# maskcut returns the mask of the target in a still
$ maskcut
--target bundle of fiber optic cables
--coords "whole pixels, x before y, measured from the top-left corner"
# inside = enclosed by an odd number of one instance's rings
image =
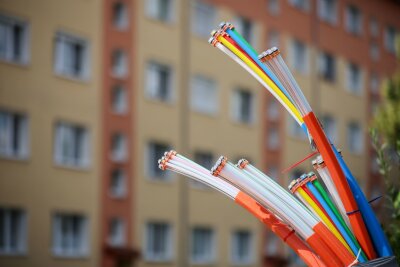
[[[223,22],[217,31],[213,31],[209,43],[216,47],[240,65],[267,89],[284,107],[302,128],[309,138],[311,149],[316,151],[317,157],[311,162],[315,172],[304,174],[291,182],[287,191],[271,178],[243,159],[234,164],[222,155],[212,169],[208,170],[174,151],[167,152],[159,161],[159,167],[163,170],[167,169],[204,183],[226,195],[262,221],[266,226],[286,243],[309,266],[397,266],[392,250],[370,205],[340,153],[328,138],[277,48],[272,48],[258,55],[248,42],[237,32],[232,24]]]

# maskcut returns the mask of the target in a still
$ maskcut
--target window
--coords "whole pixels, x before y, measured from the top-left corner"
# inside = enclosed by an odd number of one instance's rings
[[[126,53],[122,50],[118,49],[112,52],[112,73],[115,77],[119,78],[123,78],[127,75],[128,71],[128,61]]]
[[[358,154],[362,152],[363,148],[363,142],[364,142],[361,128],[358,123],[352,122],[348,124],[347,129],[347,145],[349,149],[350,152]]]
[[[158,160],[163,156],[165,152],[170,150],[170,148],[168,145],[160,143],[150,142],[148,145],[147,149],[148,157],[147,155],[148,161],[147,159],[148,165],[148,175],[153,179],[161,180],[165,180],[170,177],[169,176],[169,172],[163,171],[158,167]]]
[[[371,18],[370,21],[369,25],[370,33],[372,37],[378,37],[379,35],[379,26],[377,20],[375,18]]]
[[[275,165],[269,165],[267,169],[267,174],[268,176],[276,181],[279,181],[279,170],[277,166]]]
[[[289,56],[291,60],[292,66],[295,70],[303,74],[304,74],[308,73],[309,65],[308,67],[309,61],[307,48],[305,44],[297,40],[295,40],[291,42],[290,51],[289,49],[290,56]]]
[[[336,24],[337,20],[337,0],[319,0],[318,3],[318,14],[321,20],[322,20],[331,24]]]
[[[147,74],[146,81],[146,93],[149,98],[159,100],[159,101],[170,102],[172,99],[173,94],[172,93],[173,85],[172,72],[171,67],[166,65],[153,62],[147,64],[146,76]]]
[[[384,35],[384,43],[385,47],[389,52],[394,53],[396,52],[396,29],[393,27],[389,26],[385,28]]]
[[[247,124],[253,123],[255,120],[255,106],[253,94],[251,91],[243,89],[238,89],[233,91],[232,108],[233,119],[237,122],[239,122]]]
[[[57,164],[74,167],[88,167],[90,162],[89,155],[89,134],[87,129],[83,127],[78,125],[65,122],[58,122],[55,128],[55,132],[54,159]]]
[[[252,233],[246,230],[238,230],[233,233],[232,239],[231,256],[231,260],[234,264],[239,265],[244,265],[251,264],[253,259],[252,258]]]
[[[347,31],[353,34],[360,35],[362,32],[362,17],[361,12],[357,7],[353,6],[348,6],[346,10],[346,27]]]
[[[164,22],[168,22],[172,21],[173,17],[173,0],[146,0],[146,12],[147,16],[153,19],[158,20]]]
[[[319,61],[319,73],[320,77],[327,81],[332,82],[334,82],[336,78],[336,62],[334,57],[330,54],[323,52],[320,54]]]
[[[28,52],[29,42],[28,38],[29,32],[28,25],[27,23],[16,18],[0,15],[0,59],[11,62],[22,64],[26,64],[28,61]]]
[[[377,44],[377,43],[372,42],[371,44],[370,42],[370,56],[373,61],[378,61],[379,59],[380,53],[379,48]]]
[[[347,79],[347,88],[348,88],[350,92],[358,94],[360,94],[362,89],[362,77],[360,68],[356,65],[352,63],[349,63],[347,66],[346,81]]]
[[[168,261],[172,259],[173,255],[172,230],[170,225],[166,223],[160,222],[147,223],[146,227],[145,250],[145,259],[149,261],[158,261],[156,262]]]
[[[276,235],[272,233],[269,233],[267,236],[265,245],[265,249],[266,255],[271,256],[276,256],[278,252],[279,241]]]
[[[198,151],[194,153],[194,161],[200,165],[207,169],[211,169],[214,163],[214,157],[212,153],[210,152],[202,152]],[[191,179],[191,185],[196,188],[203,189],[207,189],[210,188],[206,185],[202,183]]]
[[[278,15],[280,13],[280,9],[279,0],[268,0],[268,9],[270,14],[273,15]]]
[[[26,116],[18,113],[9,112],[0,110],[0,156],[15,158],[26,158],[29,152],[28,145],[29,147],[28,132],[28,120]]]
[[[279,132],[277,128],[275,127],[270,127],[268,131],[268,134],[267,145],[270,150],[275,150],[279,148],[279,141],[280,143],[279,136]]]
[[[112,136],[111,145],[111,156],[113,161],[118,162],[123,162],[127,160],[128,154],[127,143],[127,139],[125,135],[121,133],[117,133]]]
[[[126,89],[122,86],[115,86],[112,90],[112,94],[111,99],[112,97],[112,106],[113,112],[117,113],[118,114],[124,114],[127,112],[128,106],[128,102]]]
[[[210,33],[215,26],[216,22],[216,9],[211,5],[200,0],[197,0],[193,2],[194,15],[192,21],[192,31],[196,34],[201,37],[209,37]]]
[[[120,218],[114,218],[110,220],[109,227],[109,233],[108,242],[111,246],[116,247],[121,247],[125,245],[126,243],[125,237],[126,235],[125,226],[125,222]]]
[[[55,38],[55,62],[54,69],[57,74],[69,77],[80,79],[87,79],[89,75],[89,46],[87,41],[82,38],[74,36],[70,34],[58,32]]]
[[[125,4],[121,2],[118,2],[113,5],[113,24],[116,28],[120,30],[124,30],[128,28],[129,22],[128,12],[127,8]]]
[[[121,198],[125,196],[126,194],[126,176],[125,172],[121,169],[116,169],[111,172],[110,186],[110,193],[113,197],[117,198]]]
[[[212,263],[215,259],[215,246],[214,233],[212,229],[203,227],[196,227],[192,229],[191,242],[191,262],[194,264],[207,264]]]
[[[81,215],[73,214],[56,214],[53,218],[53,244],[52,246],[53,250],[53,254],[57,256],[68,257],[80,257],[87,256],[88,252],[88,243],[87,241],[89,232],[87,228],[87,221],[85,217]]]
[[[245,40],[250,44],[254,46],[255,46],[256,42],[255,37],[254,26],[252,21],[246,18],[242,17],[237,17],[234,24],[235,26],[235,30],[242,35]]]
[[[370,88],[371,92],[376,93],[376,94],[379,93],[380,85],[380,83],[379,78],[377,73],[374,72],[370,74]]]
[[[267,112],[267,117],[271,120],[275,121],[275,120],[279,119],[280,112],[279,107],[278,101],[272,98],[268,101]]]
[[[205,77],[197,75],[192,78],[191,85],[191,89],[190,102],[192,110],[202,113],[211,115],[212,114],[216,114],[218,111],[218,94],[216,85],[215,81]]]
[[[20,209],[6,208],[0,208],[0,255],[9,255],[22,254],[26,252],[26,248],[27,242],[26,243],[27,235],[26,231],[27,227],[26,220],[26,215],[24,211]]]
[[[330,115],[326,115],[322,117],[322,122],[323,128],[327,136],[330,140],[331,142],[336,143],[337,143],[337,130],[336,123],[335,119],[331,116]]]
[[[273,30],[271,30],[270,32],[269,30],[268,37],[268,46],[271,47],[279,47],[279,33],[277,31]]]
[[[303,11],[309,11],[311,7],[310,2],[310,0],[289,0],[290,3],[295,7]]]

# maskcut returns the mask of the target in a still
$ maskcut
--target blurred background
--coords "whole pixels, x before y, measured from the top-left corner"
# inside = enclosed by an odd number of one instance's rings
[[[339,147],[369,199],[381,195],[383,186],[368,133],[369,126],[381,98],[380,89],[382,81],[396,70],[395,37],[400,27],[400,2],[393,0],[147,0],[0,0],[0,266],[102,266],[106,267],[151,266],[302,266],[302,262],[258,221],[223,195],[200,184],[158,169],[157,161],[166,150],[174,149],[208,168],[223,154],[233,162],[244,157],[286,187],[291,179],[312,170],[309,160],[284,173],[285,169],[311,153],[306,136],[278,102],[238,65],[207,43],[210,31],[222,21],[229,21],[260,52],[275,45],[279,48],[330,137]]]

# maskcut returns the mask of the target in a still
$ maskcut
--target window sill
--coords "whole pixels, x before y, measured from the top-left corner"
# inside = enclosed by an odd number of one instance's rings
[[[205,261],[195,261],[191,260],[190,263],[191,265],[198,266],[211,266],[216,264],[217,263],[213,260]]]
[[[28,257],[28,253],[26,252],[0,252],[0,257],[15,258],[24,258]]]
[[[171,28],[175,26],[176,25],[176,21],[170,19],[168,20],[163,20],[156,17],[153,17],[149,15],[145,14],[145,18],[150,22],[161,25],[161,26],[165,26],[169,28]]]
[[[17,162],[26,163],[30,160],[30,157],[28,156],[18,156],[8,155],[0,154],[0,160],[5,160]]]
[[[127,193],[121,194],[114,194],[110,192],[108,192],[108,196],[112,199],[117,201],[121,201],[126,200],[127,196]]]
[[[79,77],[66,74],[60,73],[55,72],[55,77],[61,79],[72,82],[84,84],[88,84],[90,80],[89,78],[81,78]]]
[[[151,175],[147,175],[146,178],[147,181],[151,183],[160,184],[171,184],[173,181],[174,180],[173,177],[169,176],[170,177],[163,177]]]
[[[26,68],[30,67],[30,62],[28,61],[24,62],[26,61],[19,62],[21,61],[16,61],[4,59],[0,59],[0,62],[5,64],[8,65],[15,67],[26,69]]]
[[[92,169],[88,166],[78,166],[65,164],[59,163],[54,163],[54,166],[58,168],[67,170],[83,172],[88,172]]]
[[[172,107],[175,103],[175,101],[171,99],[167,100],[163,100],[158,98],[154,98],[147,95],[146,94],[146,98],[147,102],[154,104],[158,104],[159,106],[159,104],[170,107],[171,105]]]
[[[89,255],[72,255],[57,253],[52,253],[53,257],[57,259],[64,260],[89,260]]]
[[[194,113],[199,115],[202,116],[215,119],[214,118],[218,117],[218,112],[209,112],[193,109],[195,108],[190,108],[190,110]]]

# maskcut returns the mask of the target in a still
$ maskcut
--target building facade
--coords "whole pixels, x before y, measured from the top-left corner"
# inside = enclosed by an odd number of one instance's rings
[[[20,0],[0,2],[0,266],[188,266],[203,265],[226,266],[279,266],[299,263],[294,255],[256,220],[226,197],[202,185],[177,175],[159,170],[156,162],[166,150],[174,149],[208,168],[223,154],[233,162],[244,157],[286,187],[292,178],[312,170],[309,162],[287,169],[311,152],[307,139],[295,122],[265,90],[239,66],[207,43],[210,31],[221,21],[230,21],[259,52],[276,45],[280,50],[332,141],[341,149],[347,162],[370,197],[381,194],[380,182],[368,136],[368,125],[379,100],[379,83],[396,69],[394,38],[400,26],[400,5],[395,1],[327,0],[254,0],[250,2],[233,0],[155,0],[51,1],[47,0],[27,1]]]

